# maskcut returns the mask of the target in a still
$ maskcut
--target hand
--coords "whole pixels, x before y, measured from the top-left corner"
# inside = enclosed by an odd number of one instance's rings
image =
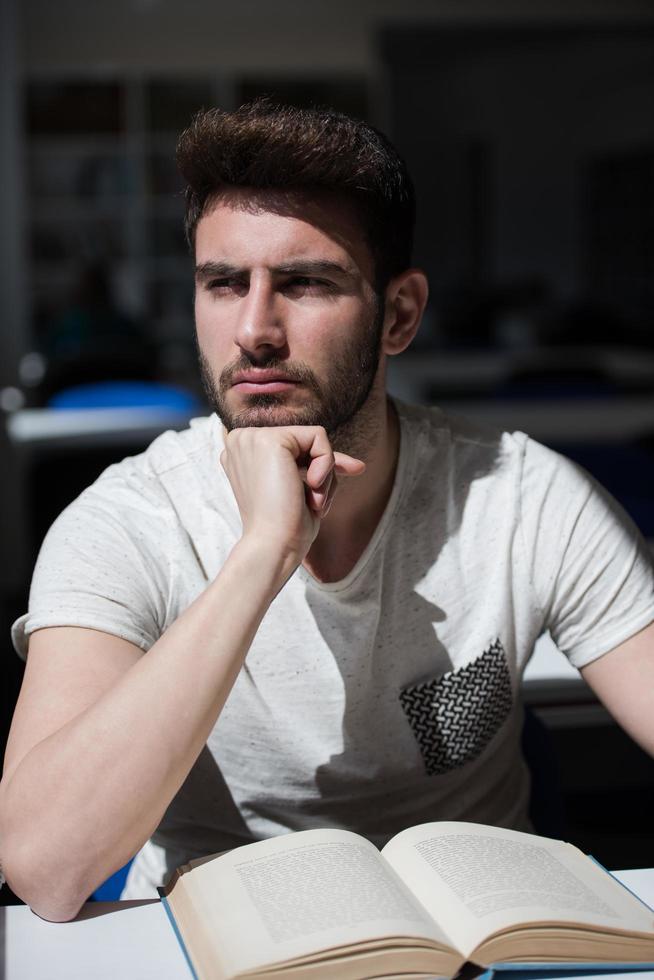
[[[361,460],[333,451],[324,428],[313,426],[286,426],[282,427],[247,427],[235,429],[226,435],[221,461],[233,489],[243,522],[243,535],[261,544],[280,549],[291,556],[296,564],[301,563],[318,533],[321,521],[329,511],[337,486],[337,476],[356,476],[364,471],[365,465]]]

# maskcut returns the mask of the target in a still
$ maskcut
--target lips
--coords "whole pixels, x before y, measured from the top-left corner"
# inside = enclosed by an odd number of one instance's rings
[[[287,391],[298,383],[278,371],[265,369],[237,372],[232,382],[232,387],[243,393],[277,393]]]
[[[281,372],[271,369],[261,369],[238,372],[234,375],[232,383],[234,385],[243,383],[252,384],[262,384],[282,382],[289,383],[295,383]]]

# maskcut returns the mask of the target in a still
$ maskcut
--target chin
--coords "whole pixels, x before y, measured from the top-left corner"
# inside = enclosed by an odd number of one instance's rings
[[[309,407],[301,407],[293,408],[270,400],[273,396],[257,396],[257,404],[251,404],[239,410],[224,413],[220,413],[223,423],[228,430],[245,427],[316,425],[322,425],[323,422],[319,412]]]

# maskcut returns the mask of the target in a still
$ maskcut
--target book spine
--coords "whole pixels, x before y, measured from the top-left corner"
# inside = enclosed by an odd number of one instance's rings
[[[182,937],[167,899],[163,892],[160,888],[158,890],[161,902],[166,912],[168,918],[188,965],[194,980],[199,980]]]

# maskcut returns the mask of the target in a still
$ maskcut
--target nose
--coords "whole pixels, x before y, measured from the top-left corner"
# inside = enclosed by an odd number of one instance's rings
[[[252,279],[246,295],[240,300],[238,320],[236,328],[235,342],[242,351],[251,354],[260,354],[271,348],[278,349],[286,345],[286,335],[282,320],[282,314],[274,289],[269,281],[256,280]]]

